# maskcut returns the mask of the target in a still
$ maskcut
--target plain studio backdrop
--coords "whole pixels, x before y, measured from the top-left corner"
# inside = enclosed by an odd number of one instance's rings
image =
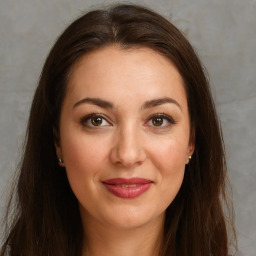
[[[140,0],[121,3],[142,4],[158,12],[171,21],[184,32],[198,53],[208,72],[218,112],[221,118],[226,147],[230,181],[233,188],[233,194],[239,245],[239,255],[255,256],[256,246],[256,127],[256,0]],[[70,22],[86,11],[119,2],[115,1],[93,0],[0,0],[0,143],[0,217],[3,213],[5,201],[16,166],[20,155],[32,98],[44,60],[57,37]]]

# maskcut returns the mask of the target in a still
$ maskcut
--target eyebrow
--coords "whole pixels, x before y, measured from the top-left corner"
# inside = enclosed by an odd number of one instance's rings
[[[114,107],[114,106],[111,102],[98,98],[85,98],[79,101],[74,104],[73,108],[75,108],[80,105],[86,103],[96,105],[102,108],[106,108],[113,109]],[[176,105],[182,110],[180,105],[177,101],[173,99],[168,97],[164,97],[164,98],[155,99],[148,101],[147,101],[143,104],[142,109],[146,109],[154,107],[168,103],[171,103]]]
[[[82,104],[87,103],[91,104],[96,105],[103,108],[109,108],[113,109],[114,107],[114,105],[112,103],[102,99],[96,98],[85,98],[75,103],[73,107],[74,108]]]
[[[155,99],[148,101],[147,101],[143,104],[142,109],[146,109],[154,107],[168,103],[170,103],[174,104],[180,108],[181,111],[182,109],[180,105],[177,101],[173,99],[168,97],[164,97],[164,98]]]

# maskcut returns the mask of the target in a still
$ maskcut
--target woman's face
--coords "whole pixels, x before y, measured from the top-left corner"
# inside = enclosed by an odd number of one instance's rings
[[[59,141],[55,143],[57,154],[63,159],[70,185],[79,203],[81,215],[83,222],[91,221],[120,228],[127,228],[136,227],[156,221],[163,222],[165,209],[171,204],[182,184],[185,166],[188,162],[188,156],[192,154],[194,146],[190,141],[190,127],[187,101],[182,79],[174,65],[167,59],[151,49],[146,48],[123,50],[116,46],[109,46],[84,56],[74,67],[63,104],[60,121],[60,128]]]

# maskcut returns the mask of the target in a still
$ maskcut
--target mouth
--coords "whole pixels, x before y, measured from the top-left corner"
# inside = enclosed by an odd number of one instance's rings
[[[141,195],[147,191],[151,186],[153,183],[152,181],[147,179],[141,178],[133,178],[129,179],[119,178],[115,178],[113,179],[105,180],[102,182],[109,192],[118,197],[130,199],[135,198]]]

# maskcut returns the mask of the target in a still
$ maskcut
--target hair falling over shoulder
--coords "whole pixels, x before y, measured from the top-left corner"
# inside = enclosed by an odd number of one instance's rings
[[[1,250],[0,256],[8,255],[13,256],[80,256],[82,243],[82,228],[77,199],[74,195],[69,185],[65,170],[58,165],[54,144],[54,129],[58,132],[61,107],[65,96],[68,79],[73,66],[83,55],[100,48],[112,44],[117,44],[123,48],[146,47],[153,49],[167,58],[174,63],[183,79],[188,102],[191,125],[191,132],[195,138],[195,153],[185,171],[184,181],[178,194],[166,211],[164,234],[161,256],[227,256],[231,241],[236,245],[236,238],[233,224],[233,216],[232,207],[226,197],[227,173],[223,140],[221,130],[207,79],[201,64],[193,49],[182,33],[171,23],[161,16],[143,7],[131,5],[118,5],[107,9],[92,11],[75,20],[60,36],[50,52],[43,68],[39,83],[34,96],[30,114],[24,147],[24,151],[19,170],[19,175],[14,193],[9,205],[6,217],[6,236]],[[229,233],[234,235],[228,237]]]

